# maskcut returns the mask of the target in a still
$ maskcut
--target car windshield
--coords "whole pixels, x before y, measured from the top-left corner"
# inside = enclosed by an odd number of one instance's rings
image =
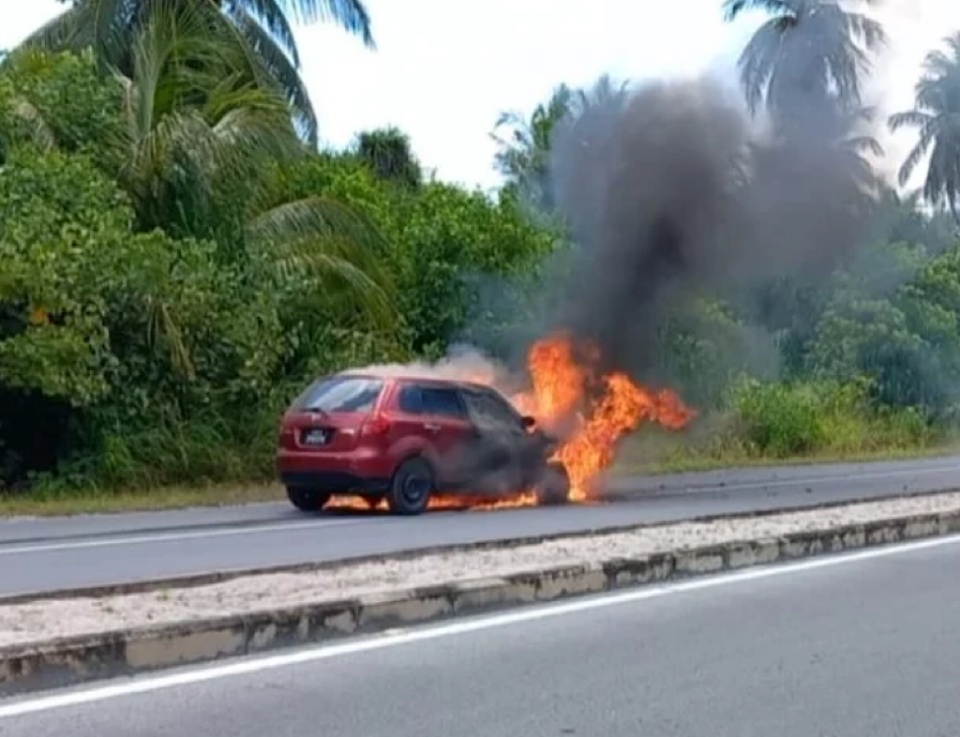
[[[373,408],[383,388],[383,381],[375,378],[361,377],[339,377],[322,378],[314,382],[294,401],[292,408],[301,411],[316,411],[329,413],[348,412],[368,412]]]

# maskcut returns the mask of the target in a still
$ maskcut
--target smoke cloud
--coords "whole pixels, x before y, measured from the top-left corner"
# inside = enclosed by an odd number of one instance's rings
[[[861,206],[869,178],[860,177],[843,144],[862,122],[841,116],[834,108],[804,109],[804,119],[791,126],[789,136],[772,137],[753,123],[738,100],[713,79],[706,77],[694,80],[650,83],[621,98],[602,98],[560,126],[554,137],[552,167],[555,198],[579,246],[570,282],[563,285],[566,308],[555,317],[556,324],[598,344],[609,366],[643,376],[656,362],[654,333],[667,310],[685,295],[705,289],[745,288],[778,274],[819,273],[830,270],[859,238],[866,223]]]
[[[876,109],[873,120],[840,114],[835,107],[797,98],[791,106],[797,114],[788,135],[778,134],[762,116],[756,119],[747,114],[740,91],[709,75],[689,80],[649,82],[621,95],[595,96],[582,112],[560,124],[553,134],[551,157],[551,196],[571,229],[577,249],[546,268],[546,279],[530,301],[541,306],[537,314],[518,328],[504,353],[511,365],[503,365],[470,348],[455,347],[444,361],[395,370],[460,379],[480,379],[506,390],[517,387],[518,368],[530,343],[548,332],[563,329],[597,344],[608,369],[625,370],[639,379],[671,379],[656,376],[660,348],[657,335],[666,317],[703,292],[743,297],[780,274],[824,279],[865,241],[870,225],[864,205],[879,176],[892,182],[906,147],[889,136],[885,123],[888,113],[908,107],[923,56],[960,22],[960,6],[953,0],[886,0],[868,12],[885,25],[888,46],[873,58],[874,71],[863,83],[865,105]],[[857,150],[850,142],[866,135],[891,148],[885,153]],[[498,283],[484,303],[504,303],[511,286]],[[770,362],[776,350],[757,349]],[[745,338],[754,344],[764,337],[753,333]]]
[[[516,375],[505,365],[470,345],[458,344],[450,347],[446,356],[436,362],[418,361],[405,364],[378,364],[365,367],[359,371],[373,371],[379,374],[395,377],[474,382],[498,387],[504,391],[514,390],[518,386]]]

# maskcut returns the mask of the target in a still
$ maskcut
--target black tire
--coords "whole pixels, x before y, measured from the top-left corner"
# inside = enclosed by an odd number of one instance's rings
[[[331,494],[304,487],[287,487],[287,496],[292,505],[302,512],[320,512],[331,498]]]
[[[390,488],[387,494],[387,500],[390,511],[395,514],[409,516],[420,514],[427,509],[430,497],[434,490],[434,477],[432,469],[428,463],[421,458],[413,458],[406,461],[398,468],[393,477]]]
[[[539,504],[546,506],[562,505],[569,502],[571,486],[569,475],[565,467],[560,464],[551,463],[545,467],[535,488]]]

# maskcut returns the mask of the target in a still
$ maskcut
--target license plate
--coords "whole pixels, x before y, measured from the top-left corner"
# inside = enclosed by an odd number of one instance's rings
[[[324,445],[328,443],[330,436],[330,431],[326,429],[310,429],[304,431],[302,437],[302,442],[306,445]]]

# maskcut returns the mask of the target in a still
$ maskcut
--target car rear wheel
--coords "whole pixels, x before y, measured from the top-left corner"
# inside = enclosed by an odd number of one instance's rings
[[[314,489],[302,487],[287,487],[287,492],[288,498],[292,505],[299,510],[306,512],[319,512],[330,499],[331,495]]]
[[[426,461],[420,458],[406,460],[395,472],[387,497],[388,504],[391,512],[401,515],[418,515],[427,509],[430,497],[434,489],[434,481],[432,469]]]
[[[565,467],[560,464],[550,463],[544,470],[535,488],[535,492],[539,503],[546,506],[566,504],[569,500],[571,485],[569,475]]]

